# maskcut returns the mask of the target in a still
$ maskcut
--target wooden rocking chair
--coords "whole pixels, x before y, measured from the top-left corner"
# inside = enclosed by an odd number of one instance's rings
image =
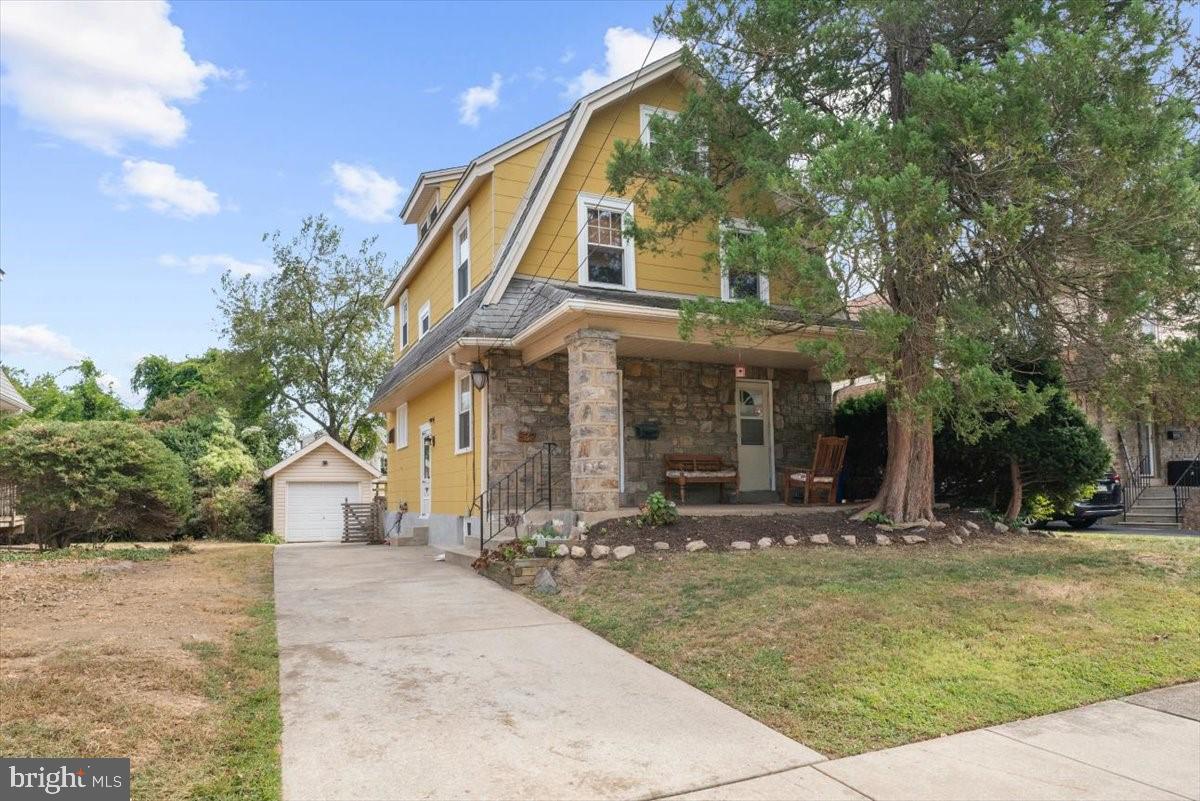
[[[824,503],[835,504],[837,481],[842,469],[848,441],[848,437],[819,436],[812,466],[807,468],[784,467],[783,486],[784,503],[793,505],[793,490],[804,488],[804,504],[817,503],[819,497],[824,496]]]

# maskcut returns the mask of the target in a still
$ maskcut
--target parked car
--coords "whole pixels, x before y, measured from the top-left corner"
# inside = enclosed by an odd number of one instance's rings
[[[1062,520],[1075,529],[1084,529],[1092,526],[1100,519],[1122,514],[1124,510],[1123,503],[1122,488],[1119,475],[1111,469],[1108,474],[1097,482],[1095,493],[1088,500],[1075,502],[1071,511],[1051,519]]]

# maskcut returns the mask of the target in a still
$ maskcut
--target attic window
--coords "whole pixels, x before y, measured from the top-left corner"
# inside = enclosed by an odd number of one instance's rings
[[[418,228],[419,238],[423,239],[431,229],[436,221],[439,211],[436,199],[429,213],[423,221],[419,224]]]

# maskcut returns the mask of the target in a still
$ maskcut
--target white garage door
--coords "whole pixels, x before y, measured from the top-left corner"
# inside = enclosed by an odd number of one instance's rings
[[[285,539],[290,542],[313,541],[339,541],[342,535],[343,525],[342,503],[347,499],[354,503],[360,500],[360,489],[358,483],[308,482],[289,482],[287,486],[287,510]]]

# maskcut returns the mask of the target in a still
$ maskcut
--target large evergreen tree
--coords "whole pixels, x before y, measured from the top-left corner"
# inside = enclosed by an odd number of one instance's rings
[[[682,41],[700,80],[678,121],[654,120],[653,146],[624,143],[608,168],[614,190],[635,200],[640,215],[632,231],[643,246],[670,248],[673,237],[690,226],[738,217],[750,221],[760,232],[721,247],[725,269],[768,274],[774,299],[799,309],[803,322],[782,327],[755,301],[692,303],[683,325],[788,332],[855,315],[862,323],[830,344],[802,344],[822,357],[830,375],[873,372],[888,379],[888,461],[883,485],[872,507],[900,522],[933,517],[933,418],[951,397],[968,398],[986,414],[1009,413],[1020,423],[1039,411],[1049,398],[1018,390],[1013,376],[995,370],[1007,342],[1019,341],[1024,355],[1103,354],[1095,384],[1127,392],[1137,321],[1149,313],[1185,324],[1197,318],[1200,224],[1196,130],[1197,47],[1178,2],[1105,0],[938,2],[930,0],[762,0],[755,2],[688,1],[659,20],[666,33]],[[853,300],[871,294],[881,303],[857,316]]]

